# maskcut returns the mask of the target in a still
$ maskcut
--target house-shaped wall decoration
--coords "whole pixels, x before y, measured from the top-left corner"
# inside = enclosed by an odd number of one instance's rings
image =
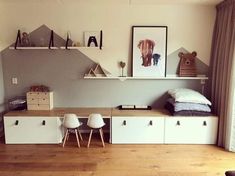
[[[85,73],[85,76],[90,77],[109,77],[111,74],[109,72],[102,68],[100,64],[96,64],[95,68],[93,69],[92,67],[86,75]]]
[[[91,68],[88,73],[89,74],[84,75],[87,76],[92,77],[96,77],[96,74],[95,74],[93,69]]]

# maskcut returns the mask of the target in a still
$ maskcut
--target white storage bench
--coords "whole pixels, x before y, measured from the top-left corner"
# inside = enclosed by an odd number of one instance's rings
[[[168,112],[164,110],[148,110],[150,111],[135,110],[131,111],[127,110],[118,110],[114,109],[112,112],[111,131],[111,142],[114,144],[215,144],[217,139],[218,117],[214,116],[196,117],[191,116],[187,117],[180,117],[170,116]]]

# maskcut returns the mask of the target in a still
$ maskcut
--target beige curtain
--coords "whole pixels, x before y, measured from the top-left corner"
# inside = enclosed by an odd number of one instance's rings
[[[235,44],[235,0],[226,0],[216,6],[217,13],[216,15],[216,19],[213,36],[211,56],[211,93],[212,109],[219,117],[218,145],[218,146],[225,147],[226,141],[228,138],[228,132],[227,130],[231,128],[228,123],[231,121],[231,113],[232,107],[231,101],[232,85],[234,81],[232,79],[232,66],[234,61],[233,56]]]

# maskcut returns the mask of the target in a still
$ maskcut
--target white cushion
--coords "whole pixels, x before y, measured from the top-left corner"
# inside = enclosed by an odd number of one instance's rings
[[[188,102],[195,103],[206,104],[211,105],[211,102],[204,96],[198,92],[191,89],[181,88],[177,88],[179,89],[174,89],[168,90],[168,94],[169,94],[176,100],[174,101],[181,102]]]

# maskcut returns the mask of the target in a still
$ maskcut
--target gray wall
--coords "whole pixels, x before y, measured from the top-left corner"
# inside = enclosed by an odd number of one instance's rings
[[[124,81],[114,80],[85,80],[82,78],[95,63],[77,50],[12,50],[6,49],[2,52],[3,64],[4,85],[5,93],[5,99],[13,98],[14,96],[25,95],[31,85],[38,84],[43,84],[49,86],[54,92],[54,103],[55,107],[113,107],[122,104],[152,105],[154,107],[161,107],[163,106],[167,96],[166,91],[171,88],[188,87],[200,91],[201,87],[199,80],[128,80]],[[181,48],[168,56],[168,74],[175,74],[177,70],[179,58],[175,55],[180,51],[185,49]],[[51,31],[45,26],[43,26],[31,33],[30,36],[41,36]],[[11,85],[11,77],[18,77],[18,85]],[[56,37],[57,42],[61,47],[64,43],[64,40],[57,36]],[[205,74],[207,69],[200,71]]]

